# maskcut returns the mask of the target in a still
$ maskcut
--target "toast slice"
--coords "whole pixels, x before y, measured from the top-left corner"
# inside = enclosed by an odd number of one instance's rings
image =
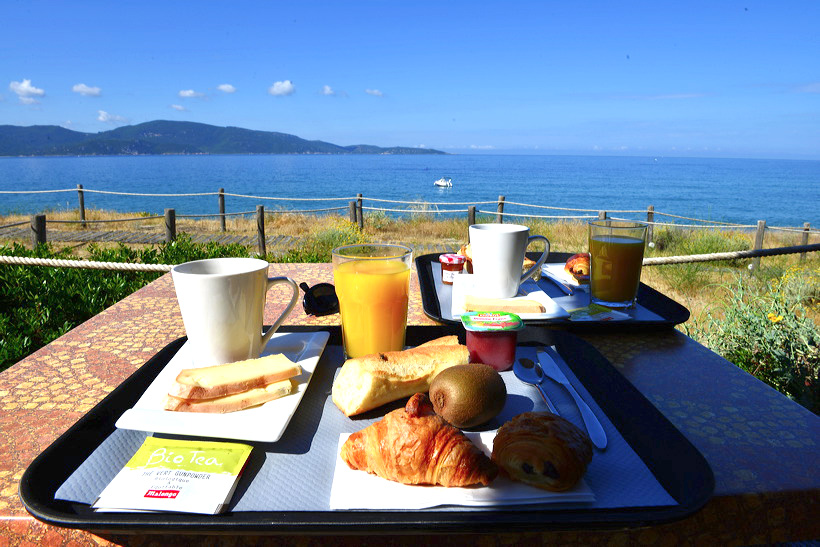
[[[289,394],[293,392],[294,384],[290,378],[282,381],[272,383],[266,386],[252,389],[244,392],[210,399],[188,399],[167,395],[164,407],[165,410],[185,412],[204,413],[227,413],[241,410],[262,404]]]
[[[264,357],[215,366],[181,370],[167,394],[182,399],[211,399],[244,392],[300,375],[303,369],[281,354],[272,354]]]
[[[457,344],[457,337],[453,336],[444,341],[434,341],[403,351],[385,352],[347,360],[340,369],[334,381],[332,389],[332,400],[345,415],[350,416],[362,413],[387,403],[421,392],[428,392],[430,382],[440,371],[451,366],[469,363],[469,352],[466,346]]]

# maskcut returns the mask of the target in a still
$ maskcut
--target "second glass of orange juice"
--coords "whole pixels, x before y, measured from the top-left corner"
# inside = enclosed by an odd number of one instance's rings
[[[404,347],[408,305],[412,250],[400,245],[378,244],[358,244],[339,247],[332,251],[334,282],[340,306],[344,349],[348,358],[355,358],[374,353],[389,351],[401,351]]]

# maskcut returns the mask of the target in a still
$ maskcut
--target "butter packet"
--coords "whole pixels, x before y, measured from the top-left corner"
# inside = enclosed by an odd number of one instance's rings
[[[100,512],[165,511],[210,514],[220,513],[229,502],[235,490],[239,478],[252,449],[249,445],[222,442],[179,440],[147,437],[142,445],[123,468],[105,488],[91,507]]]
[[[617,311],[591,302],[588,306],[567,311],[570,313],[569,321],[613,321],[631,319],[629,314]]]

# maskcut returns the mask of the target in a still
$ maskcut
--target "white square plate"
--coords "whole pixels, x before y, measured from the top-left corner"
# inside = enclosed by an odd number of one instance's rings
[[[261,355],[280,353],[302,366],[302,373],[292,379],[298,384],[294,393],[252,408],[224,414],[214,414],[167,411],[163,409],[165,395],[181,370],[192,367],[188,350],[190,342],[186,342],[157,376],[132,409],[127,410],[116,422],[117,428],[172,434],[254,441],[274,442],[280,439],[301,400],[329,337],[329,332],[274,333]]]
[[[545,313],[525,313],[517,314],[523,320],[537,320],[544,319],[565,318],[569,317],[569,313],[545,293],[541,290],[534,290],[523,296],[518,296],[509,300],[522,299],[536,300],[545,308]],[[472,294],[474,276],[469,274],[463,274],[455,276],[452,288],[452,307],[451,312],[454,319],[459,320],[461,315],[465,313],[464,306],[465,295]]]
[[[586,292],[589,291],[589,283],[581,284],[572,276],[564,270],[565,263],[545,263],[542,267],[542,275],[550,276],[564,283],[574,289]]]

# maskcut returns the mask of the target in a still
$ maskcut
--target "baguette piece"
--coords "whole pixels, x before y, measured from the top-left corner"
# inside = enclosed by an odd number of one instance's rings
[[[244,392],[293,377],[301,374],[302,368],[281,354],[274,354],[259,358],[203,368],[183,369],[178,375],[175,382],[169,389],[168,395],[183,399],[211,399]]]
[[[188,399],[167,395],[164,410],[200,413],[226,413],[241,410],[264,403],[288,395],[293,392],[294,384],[290,378],[282,381],[272,383],[263,387],[256,388],[240,393],[209,399]]]
[[[545,309],[543,305],[535,300],[522,298],[510,299],[498,299],[488,298],[470,295],[465,295],[464,300],[464,311],[501,311],[519,314],[524,313],[544,313]]]
[[[343,413],[348,416],[359,414],[396,400],[429,390],[429,384],[440,371],[455,365],[469,363],[469,352],[466,346],[455,343],[443,345],[441,341],[434,341],[403,351],[385,352],[347,360],[340,369],[334,381],[332,389],[332,400]]]

